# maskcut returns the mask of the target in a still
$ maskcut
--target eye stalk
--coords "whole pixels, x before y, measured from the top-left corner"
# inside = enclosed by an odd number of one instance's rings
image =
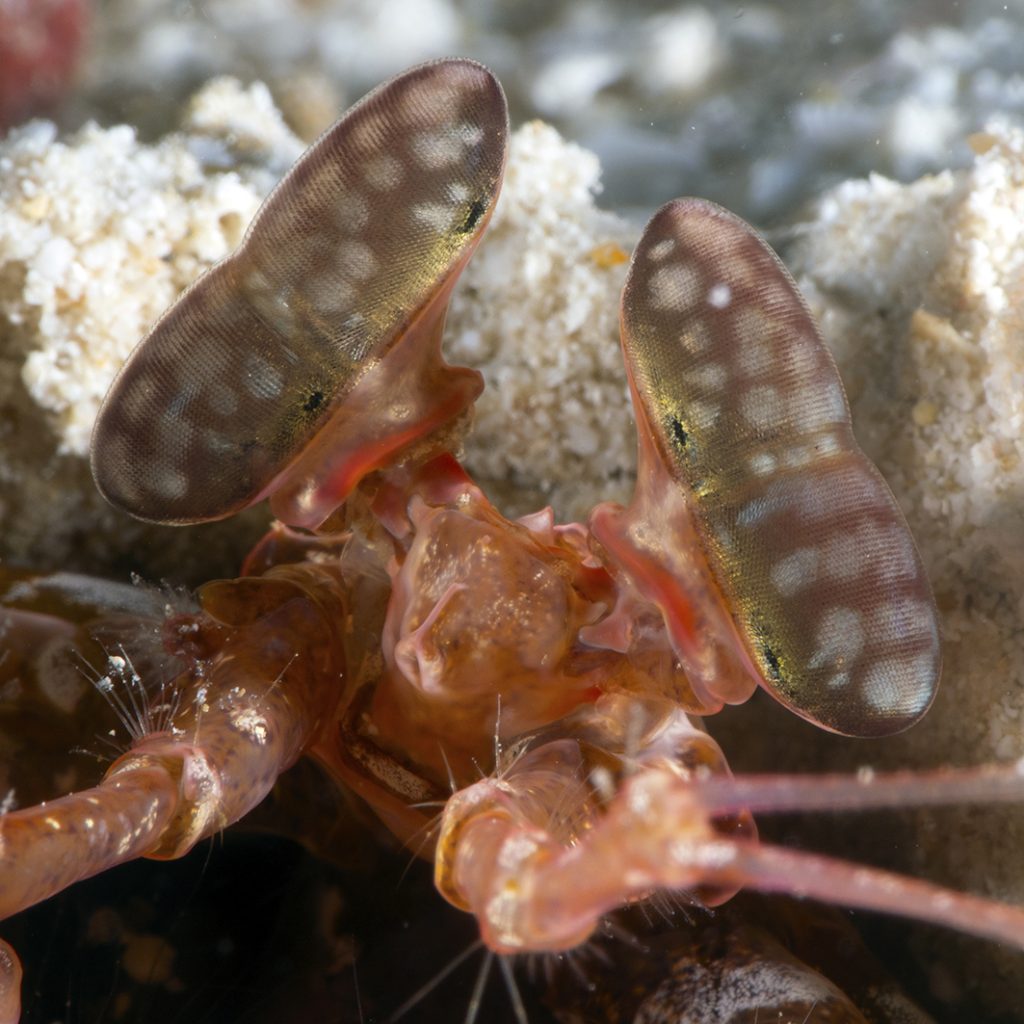
[[[137,346],[107,394],[92,437],[92,468],[98,488],[111,503],[146,521],[181,524],[224,518],[271,494],[274,513],[289,525],[314,528],[324,521],[363,476],[463,413],[483,389],[477,372],[447,366],[440,356],[440,336],[451,291],[486,226],[502,181],[509,123],[502,89],[488,70],[473,61],[454,59],[423,64],[391,80],[362,99],[306,152],[265,201],[238,249],[190,287]]]
[[[931,590],[907,524],[887,484],[854,440],[846,398],[833,360],[795,283],[769,246],[742,220],[707,201],[683,198],[666,204],[650,220],[633,257],[622,300],[622,345],[639,427],[638,485],[628,510],[601,505],[590,519],[593,533],[662,612],[687,675],[711,705],[745,700],[744,679],[755,680],[790,709],[828,730],[859,736],[884,735],[907,728],[925,713],[934,695],[940,671],[939,635]]]

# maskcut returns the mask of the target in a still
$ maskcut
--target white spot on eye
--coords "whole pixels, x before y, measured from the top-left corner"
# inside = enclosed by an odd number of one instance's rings
[[[890,713],[895,709],[911,713],[920,710],[930,695],[930,690],[916,685],[925,677],[918,674],[920,669],[919,659],[887,658],[872,662],[860,676],[859,682],[865,703],[879,712]],[[906,707],[906,697],[914,697],[913,706]]]
[[[756,337],[739,336],[734,348],[734,363],[739,375],[752,382],[776,379],[779,366],[773,344],[770,340],[762,336]]]
[[[835,674],[826,681],[826,688],[836,691],[848,688],[850,684],[850,674],[847,670]]]
[[[871,551],[869,538],[864,536],[865,530],[859,529],[852,531],[838,531],[830,535],[822,546],[824,561],[824,570],[826,577],[835,582],[844,582],[858,576],[867,565],[866,554]]]
[[[357,364],[363,362],[371,350],[375,337],[368,329],[366,318],[358,312],[352,312],[342,323],[339,336],[333,340],[337,350],[345,358]]]
[[[707,302],[714,308],[721,310],[729,306],[732,300],[732,289],[727,283],[719,282],[712,286],[707,295]]]
[[[464,140],[457,135],[442,132],[432,133],[419,133],[411,139],[411,147],[414,157],[423,169],[433,171],[448,167],[461,162],[465,146]]]
[[[335,258],[337,271],[342,277],[349,278],[358,282],[364,281],[375,274],[379,268],[379,264],[370,246],[356,239],[347,239],[339,245]]]
[[[348,334],[353,335],[357,334],[361,336],[364,334],[367,323],[365,316],[358,312],[354,312],[347,317],[342,326],[343,330]]]
[[[690,421],[696,430],[706,430],[714,426],[721,412],[720,404],[706,401],[696,400],[688,404],[688,410],[690,414]]]
[[[817,436],[814,441],[814,447],[818,456],[823,458],[831,456],[841,451],[844,448],[839,439],[835,434],[829,433],[824,433]]]
[[[794,386],[808,382],[815,382],[816,388],[825,388],[830,378],[822,374],[823,364],[828,365],[819,338],[793,329],[788,338],[788,343],[783,347],[786,373],[794,382]]]
[[[902,523],[894,523],[889,526],[879,528],[877,544],[882,556],[876,560],[875,568],[882,582],[913,579],[919,577],[917,551],[909,531]]]
[[[404,166],[399,159],[390,154],[382,153],[368,158],[363,163],[362,170],[365,181],[373,189],[379,191],[387,191],[397,188],[402,184],[404,177]]]
[[[900,523],[882,524],[867,518],[854,528],[833,532],[823,544],[824,570],[828,577],[837,582],[845,582],[868,572],[875,575],[879,583],[913,580],[917,574],[917,562],[912,541],[907,530]]]
[[[265,294],[271,290],[272,285],[264,270],[257,265],[238,277],[239,290],[246,293]]]
[[[803,474],[797,478],[793,478],[793,495],[791,500],[794,513],[802,525],[818,527],[835,520],[838,500],[835,489],[829,477],[816,474]]]
[[[906,702],[907,713],[919,713],[928,707],[935,692],[936,674],[939,666],[936,658],[928,653],[923,653],[914,659],[909,674],[910,679],[916,683],[911,700]]]
[[[866,638],[861,614],[853,608],[837,606],[827,610],[819,621],[816,633],[816,650],[807,665],[812,669],[829,668],[847,671],[863,650]]]
[[[721,391],[728,379],[726,367],[719,363],[706,363],[695,368],[687,373],[688,383],[704,391]]]
[[[907,639],[935,633],[935,616],[931,604],[911,596],[888,600],[871,609],[871,634],[874,642],[880,646],[890,643],[902,643]]]
[[[733,551],[735,547],[735,539],[732,531],[723,524],[720,524],[714,527],[716,540],[720,549],[727,554]]]
[[[698,354],[707,350],[712,342],[712,336],[707,324],[702,321],[696,321],[679,335],[679,343],[689,354]]]
[[[184,422],[187,413],[199,390],[198,386],[193,381],[185,381],[181,385],[167,406],[162,416],[170,426]]]
[[[794,445],[786,448],[782,454],[782,460],[785,467],[789,469],[793,469],[804,468],[813,462],[816,456],[815,452],[811,446],[799,445]]]
[[[413,217],[421,223],[440,233],[448,231],[452,226],[455,207],[453,205],[437,203],[420,203],[414,205],[412,209]]]
[[[759,526],[763,521],[774,516],[779,512],[788,509],[791,503],[788,495],[783,492],[781,493],[759,495],[746,504],[740,509],[736,519],[737,526],[747,528]]]
[[[777,591],[784,597],[790,597],[814,582],[817,578],[821,552],[816,548],[807,547],[798,549],[783,557],[772,566],[769,572],[770,580]]]
[[[736,525],[747,527],[759,525],[762,521],[782,512],[792,515],[796,507],[800,507],[804,499],[803,493],[788,486],[784,480],[768,486],[764,493],[745,504],[736,515]]]
[[[447,198],[454,204],[464,203],[470,198],[472,191],[469,185],[463,182],[450,182],[445,187],[445,193]]]
[[[813,380],[794,383],[791,392],[792,423],[795,430],[802,434],[809,434],[818,432],[848,420],[848,414],[841,389],[837,382],[828,380],[820,369]]]
[[[675,249],[676,243],[673,238],[668,238],[656,243],[649,248],[647,252],[648,258],[654,262],[659,262],[670,256]]]
[[[468,122],[462,122],[457,125],[455,130],[463,142],[465,146],[472,148],[480,145],[484,141],[485,135],[484,129],[481,125]]]
[[[755,476],[768,476],[774,474],[777,469],[777,461],[774,456],[767,452],[757,452],[748,458],[748,468]]]
[[[284,375],[266,359],[255,353],[250,353],[245,360],[244,381],[246,389],[255,397],[261,399],[271,399],[279,397],[284,387]]]
[[[303,286],[304,296],[316,313],[325,316],[335,316],[350,311],[357,297],[357,287],[345,279],[337,272],[332,270],[311,278]]]
[[[203,433],[202,441],[203,445],[216,457],[223,457],[236,451],[234,439],[228,434],[213,430],[208,430]]]
[[[784,415],[785,407],[777,389],[771,385],[764,384],[751,386],[740,396],[739,403],[741,413],[751,427],[757,430],[770,430],[776,427]]]
[[[370,205],[363,195],[353,190],[341,192],[332,202],[331,211],[332,219],[338,230],[343,234],[352,234],[357,233],[365,227],[369,219]]]
[[[683,313],[692,310],[698,302],[702,291],[702,276],[700,270],[691,264],[678,262],[662,266],[652,273],[648,281],[648,292],[650,304],[654,309]]]
[[[159,466],[153,466],[151,474],[146,481],[148,493],[152,496],[170,501],[182,499],[188,490],[188,482],[184,472],[169,466],[165,467],[161,470]]]
[[[261,314],[268,324],[274,325],[280,333],[286,336],[294,336],[300,328],[297,321],[297,310],[293,304],[296,292],[294,287],[288,286],[287,291],[287,296],[281,295],[274,298],[271,304],[261,309]]]
[[[849,416],[845,392],[840,380],[833,378],[825,387],[822,392],[830,414],[835,420],[845,420]]]
[[[235,415],[238,409],[239,403],[237,392],[221,384],[209,386],[205,395],[207,407],[216,415],[227,417]]]

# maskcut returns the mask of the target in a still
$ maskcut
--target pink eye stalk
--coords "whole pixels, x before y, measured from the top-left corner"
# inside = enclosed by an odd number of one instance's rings
[[[854,440],[846,398],[830,354],[793,280],[769,247],[740,219],[705,200],[683,199],[668,203],[653,216],[634,255],[622,302],[622,344],[640,432],[640,471],[633,502],[625,514],[599,508],[591,524],[600,542],[634,565],[640,587],[661,607],[687,673],[718,700],[744,699],[743,687],[731,677],[752,676],[792,710],[829,730],[866,737],[904,730],[925,713],[934,695],[940,670],[939,636],[931,591],[908,527],[887,485]]]
[[[164,523],[187,523],[224,518],[277,490],[275,514],[293,525],[317,526],[341,503],[361,476],[469,407],[482,387],[478,373],[444,366],[439,353],[439,335],[451,289],[484,230],[500,186],[506,154],[507,114],[502,88],[485,68],[468,60],[443,60],[413,69],[383,85],[359,102],[299,160],[262,206],[237,251],[198,280],[159,321],[130,357],[104,402],[93,436],[92,461],[96,483],[108,500],[139,518]]]

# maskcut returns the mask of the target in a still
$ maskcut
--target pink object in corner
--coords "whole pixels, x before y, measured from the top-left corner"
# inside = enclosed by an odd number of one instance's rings
[[[0,131],[35,115],[46,111],[56,104],[71,84],[85,36],[89,10],[88,0],[0,0]]]

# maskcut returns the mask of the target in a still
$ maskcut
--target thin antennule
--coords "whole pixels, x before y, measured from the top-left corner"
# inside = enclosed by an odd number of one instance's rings
[[[1024,908],[1003,904],[888,871],[787,848],[724,839],[720,842],[695,844],[693,855],[707,881],[813,898],[857,908],[895,914],[942,925],[964,932],[1024,948]],[[1024,797],[1024,758],[1007,765],[985,765],[963,769],[944,768],[922,773],[907,771],[879,774],[866,768],[853,775],[752,775],[735,777],[709,776],[692,782],[696,798],[712,818],[745,810],[758,814],[821,811],[854,811],[977,802],[1020,802]]]
[[[848,907],[878,911],[946,926],[961,932],[1010,944],[1024,949],[1024,908],[1000,903],[892,872],[827,857],[761,843],[724,840],[720,842],[702,844],[695,852],[706,882],[738,884],[765,892],[781,892],[838,904]]]
[[[777,892],[909,917],[1024,948],[1024,909],[965,893],[881,869],[748,840],[702,837],[672,846],[676,870],[699,879],[702,884]],[[690,791],[683,798],[695,802],[712,818],[747,811],[761,813],[862,810],[977,802],[1018,802],[1024,799],[1024,764],[1024,759],[1009,765],[987,765],[965,769],[941,769],[924,773],[906,771],[880,775],[867,768],[853,775],[800,776],[778,775],[727,777],[719,775],[693,779],[681,784]]]
[[[995,803],[1024,801],[1024,763],[1023,759],[1004,765],[987,764],[971,768],[940,768],[925,772],[905,771],[879,773],[864,767],[854,774],[799,775],[791,774],[740,775],[732,778],[709,774],[693,781],[698,800],[712,817],[747,811],[754,813],[776,813],[825,811],[850,811],[948,805],[974,802]]]

